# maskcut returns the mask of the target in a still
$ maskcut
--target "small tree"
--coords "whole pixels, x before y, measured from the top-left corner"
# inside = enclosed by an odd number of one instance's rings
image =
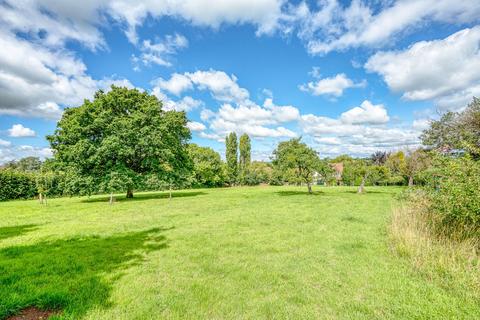
[[[312,185],[314,174],[320,170],[321,163],[316,151],[307,146],[306,144],[301,142],[301,138],[295,138],[288,141],[279,143],[279,144],[273,153],[273,164],[283,172],[291,172],[295,174],[287,178],[289,180],[300,181],[303,183],[307,184],[308,192],[312,194]]]
[[[197,186],[214,187],[222,186],[225,181],[225,174],[224,165],[219,154],[212,149],[207,147],[201,147],[195,144],[189,144],[188,149],[189,155],[193,162],[193,172],[194,170],[193,184]]]
[[[238,153],[237,136],[235,132],[231,132],[226,138],[225,145],[226,143],[226,154],[227,170],[228,180],[230,185],[234,185],[237,181],[238,175]]]

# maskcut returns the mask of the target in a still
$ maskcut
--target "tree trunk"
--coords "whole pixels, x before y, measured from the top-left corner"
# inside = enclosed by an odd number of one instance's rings
[[[133,191],[132,189],[128,189],[127,191],[126,198],[133,198]]]
[[[43,204],[43,200],[42,193],[39,193],[39,203],[42,204]]]
[[[410,187],[414,186],[414,181],[413,176],[409,176],[408,182],[408,186]]]
[[[312,194],[312,187],[310,183],[307,183],[308,191],[309,194]]]
[[[169,191],[169,200],[171,200],[172,196],[172,188],[170,184]]]
[[[364,176],[360,185],[358,189],[358,192],[356,193],[363,193],[365,190],[365,185],[366,177]]]
[[[109,204],[112,205],[113,203],[113,193],[111,193],[110,196]]]

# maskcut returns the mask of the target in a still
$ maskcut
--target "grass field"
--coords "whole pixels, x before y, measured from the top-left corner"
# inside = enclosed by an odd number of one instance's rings
[[[461,287],[449,286],[414,269],[408,258],[397,255],[390,247],[387,232],[387,225],[397,188],[368,188],[368,194],[358,195],[352,187],[315,188],[315,195],[307,195],[306,188],[286,187],[253,187],[242,188],[177,191],[170,201],[167,193],[143,193],[128,201],[120,197],[113,206],[109,206],[107,197],[51,199],[46,207],[35,201],[16,201],[0,203],[0,319],[33,305],[43,308],[56,308],[64,311],[56,318],[69,319],[433,319],[472,319],[480,317],[480,303],[477,296]]]

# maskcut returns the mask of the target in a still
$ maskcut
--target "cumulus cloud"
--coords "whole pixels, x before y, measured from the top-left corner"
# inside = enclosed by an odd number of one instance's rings
[[[365,99],[359,107],[355,107],[341,114],[340,118],[344,123],[353,124],[382,124],[387,123],[390,119],[385,108],[383,104],[374,105],[369,101]]]
[[[272,126],[293,121],[299,119],[299,112],[297,108],[290,106],[276,106],[270,98],[265,100],[264,107],[254,104],[233,106],[230,104],[224,104],[219,108],[218,112],[213,115],[213,119],[210,120],[210,129],[220,135],[224,135],[229,132],[246,133],[254,137],[296,137],[296,133],[282,126],[270,127]]]
[[[358,0],[352,1],[347,7],[336,0],[320,0],[313,9],[305,2],[301,2],[297,5],[290,5],[282,26],[288,33],[295,29],[300,37],[306,41],[308,50],[311,54],[325,54],[332,51],[364,46],[369,47],[378,47],[394,42],[399,35],[411,32],[417,27],[426,25],[435,22],[458,23],[469,23],[477,20],[480,15],[480,3],[475,0],[456,1],[452,0],[409,0],[387,1],[380,2],[380,9],[369,2]],[[379,2],[374,2],[377,7]]]
[[[412,128],[390,127],[386,125],[389,119],[386,109],[382,104],[375,105],[368,101],[364,101],[359,107],[355,107],[343,113],[337,118],[332,118],[310,114],[302,115],[299,122],[304,134],[311,137],[316,144],[315,147],[319,152],[325,156],[333,156],[344,153],[359,156],[367,156],[376,151],[385,150],[392,150],[410,146],[415,146],[419,145],[418,130]]]
[[[10,137],[33,137],[36,135],[34,130],[31,129],[23,126],[22,124],[14,124],[9,130],[8,128],[8,133]]]
[[[56,50],[43,47],[35,43],[20,39],[11,34],[0,31],[0,46],[8,55],[0,55],[0,114],[58,119],[62,112],[60,105],[77,105],[82,103],[84,98],[91,98],[96,90],[115,84],[129,85],[129,81],[105,78],[100,80],[96,80],[87,75],[84,63],[65,50]]]
[[[329,77],[317,80],[318,81],[308,82],[307,84],[303,84],[299,86],[300,90],[311,93],[316,96],[323,95],[328,95],[336,97],[339,97],[343,95],[344,90],[351,88],[366,87],[366,81],[363,81],[356,83],[347,77],[345,73],[340,73],[333,77]]]
[[[187,124],[187,127],[192,131],[203,131],[207,128],[206,127],[203,123],[193,121],[189,121]]]
[[[364,66],[369,72],[375,72],[381,75],[391,90],[402,93],[404,98],[410,100],[434,100],[439,107],[445,109],[456,109],[466,106],[473,96],[480,94],[480,75],[477,71],[480,67],[480,26],[469,29],[465,29],[455,33],[444,39],[438,40],[417,42],[403,51],[378,52],[370,58]]]

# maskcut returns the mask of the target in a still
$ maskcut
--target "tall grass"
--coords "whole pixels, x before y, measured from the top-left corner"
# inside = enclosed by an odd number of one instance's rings
[[[480,255],[479,251],[480,243],[479,238],[465,238],[459,234],[452,236],[451,230],[442,229],[438,227],[441,223],[431,210],[427,198],[419,194],[409,196],[408,200],[401,201],[393,211],[391,221],[389,225],[389,234],[394,251],[399,255],[410,259],[414,270],[420,273],[428,279],[440,284],[444,288],[457,291],[461,294],[478,297],[480,298]]]

